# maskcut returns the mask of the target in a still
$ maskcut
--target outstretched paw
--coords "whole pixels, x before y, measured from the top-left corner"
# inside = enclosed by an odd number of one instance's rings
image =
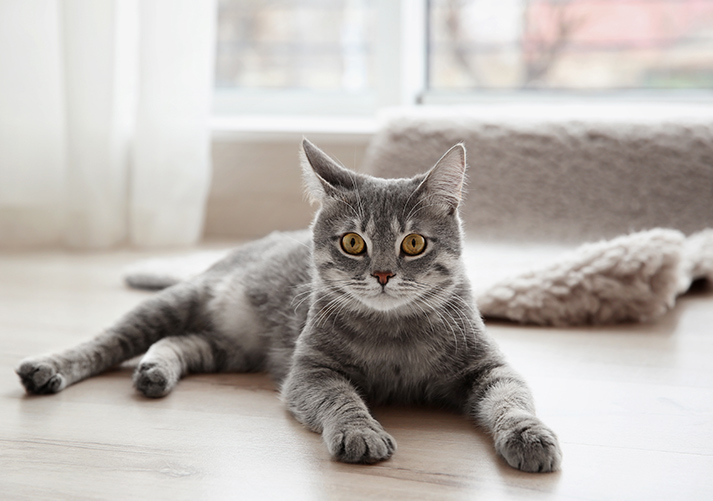
[[[556,435],[535,416],[520,419],[507,430],[497,435],[495,446],[498,453],[502,455],[510,466],[528,472],[550,472],[559,470],[562,458],[562,453]]]
[[[325,431],[324,437],[330,452],[337,460],[348,463],[363,463],[372,464],[389,458],[396,449],[396,443],[392,436],[385,432],[379,423],[375,421],[371,423],[361,423],[353,425],[344,425],[330,432]]]
[[[29,359],[20,363],[16,371],[27,393],[32,394],[51,394],[59,392],[66,387],[66,381],[62,374],[58,373],[53,363],[46,359]]]
[[[174,375],[170,369],[154,362],[142,362],[136,369],[133,376],[134,386],[147,397],[156,398],[162,397],[168,394],[172,390],[176,383],[178,378]]]

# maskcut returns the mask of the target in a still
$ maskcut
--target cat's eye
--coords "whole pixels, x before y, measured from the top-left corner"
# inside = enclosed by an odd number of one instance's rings
[[[426,247],[426,242],[425,238],[421,235],[413,233],[405,237],[401,245],[402,251],[406,254],[412,256],[418,255],[422,253]]]
[[[341,243],[343,250],[349,254],[355,255],[359,255],[363,253],[366,249],[366,245],[362,237],[355,233],[347,233],[341,238]]]

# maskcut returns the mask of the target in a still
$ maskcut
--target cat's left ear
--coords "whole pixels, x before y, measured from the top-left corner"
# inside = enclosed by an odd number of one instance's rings
[[[463,198],[463,189],[465,180],[466,162],[466,152],[465,147],[461,142],[448,150],[428,173],[421,187],[432,200],[437,204],[441,205],[450,213],[454,213]]]
[[[341,166],[307,139],[303,139],[302,148],[300,152],[303,176],[308,194],[313,202],[320,202],[327,196],[335,196],[346,191],[357,189],[359,175]]]

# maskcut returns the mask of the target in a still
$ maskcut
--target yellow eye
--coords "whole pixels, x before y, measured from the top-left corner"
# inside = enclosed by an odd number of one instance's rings
[[[356,255],[362,254],[366,249],[366,245],[362,237],[355,233],[347,233],[341,238],[341,243],[343,250],[349,254]]]
[[[402,251],[408,255],[414,256],[420,254],[425,250],[426,246],[426,242],[423,236],[413,233],[405,237],[401,245]]]

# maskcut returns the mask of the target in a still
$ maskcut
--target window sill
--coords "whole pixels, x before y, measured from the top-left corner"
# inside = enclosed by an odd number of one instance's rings
[[[494,121],[526,120],[531,121],[603,121],[622,122],[661,121],[681,119],[689,119],[710,121],[712,116],[713,100],[702,100],[697,102],[685,101],[641,100],[602,99],[577,99],[527,100],[519,99],[484,102],[465,102],[457,104],[428,104],[410,109],[406,108],[387,110],[381,118],[397,116],[440,117],[451,117],[455,119],[465,117]]]
[[[377,117],[351,117],[288,115],[243,115],[239,116],[213,116],[210,121],[213,141],[271,141],[298,140],[305,136],[317,141],[323,139],[337,139],[348,142],[352,141],[359,142],[368,141],[376,131],[378,122]]]
[[[451,116],[455,119],[467,116],[487,120],[602,121],[630,122],[675,120],[683,118],[710,122],[712,115],[713,105],[710,100],[697,102],[683,101],[640,101],[608,99],[590,100],[569,100],[539,101],[512,101],[451,104],[433,104],[418,106],[386,108],[375,116],[269,115],[212,116],[210,123],[213,141],[247,141],[258,142],[299,141],[304,135],[315,141],[368,142],[382,125],[395,117],[415,116],[440,118]]]

